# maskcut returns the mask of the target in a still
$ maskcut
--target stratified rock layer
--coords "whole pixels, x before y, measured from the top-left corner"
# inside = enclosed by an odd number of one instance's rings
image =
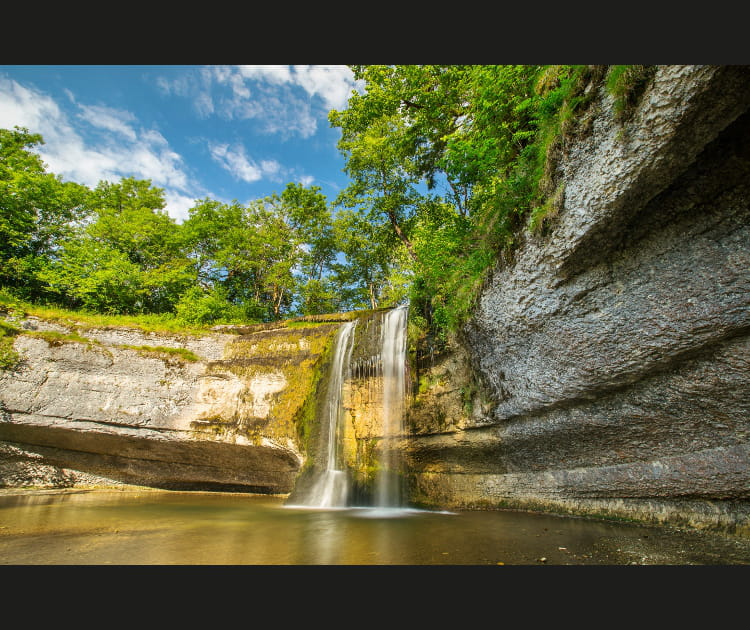
[[[523,506],[650,519],[750,532],[750,272],[750,67],[660,66],[632,117],[622,124],[615,119],[612,98],[601,88],[590,133],[569,144],[556,172],[564,188],[564,205],[545,236],[527,235],[510,263],[496,269],[463,339],[473,366],[492,401],[492,410],[467,417],[460,427],[417,436],[405,443],[415,496],[424,503],[469,507]]]
[[[288,494],[304,461],[305,413],[314,402],[319,374],[324,368],[330,339],[339,324],[333,323],[278,330],[251,329],[245,334],[218,333],[199,337],[149,333],[121,328],[82,330],[33,318],[13,322],[27,331],[15,337],[14,347],[22,359],[15,368],[0,373],[0,485],[8,487],[38,486],[55,487],[123,483],[173,489],[206,489]]]

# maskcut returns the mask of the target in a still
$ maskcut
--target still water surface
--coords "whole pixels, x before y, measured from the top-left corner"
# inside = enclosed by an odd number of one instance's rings
[[[419,565],[549,565],[750,564],[750,540],[691,531],[640,526],[630,524],[511,511],[440,512],[373,508],[327,509],[286,507],[284,497],[221,493],[124,490],[99,491],[45,491],[0,493],[0,564],[65,565]]]

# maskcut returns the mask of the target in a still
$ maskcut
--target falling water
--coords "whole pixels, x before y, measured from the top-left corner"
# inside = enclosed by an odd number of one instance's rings
[[[327,414],[323,428],[327,458],[325,469],[317,474],[305,496],[290,507],[308,507],[339,508],[349,506],[349,474],[344,468],[341,455],[342,421],[345,411],[343,401],[345,381],[352,378],[365,381],[369,394],[382,397],[382,446],[379,461],[379,471],[375,478],[373,516],[393,517],[403,514],[402,501],[400,463],[397,450],[390,447],[390,442],[403,433],[402,421],[405,404],[406,372],[406,330],[408,306],[400,306],[382,315],[378,353],[352,361],[356,321],[343,324],[336,337],[326,401]],[[383,388],[373,392],[372,387]]]
[[[377,507],[399,507],[402,501],[401,495],[398,452],[388,446],[389,440],[401,434],[403,430],[403,418],[405,395],[406,339],[408,306],[404,305],[391,310],[384,316],[381,337],[381,351],[383,378],[383,447],[379,473],[376,478],[375,499]]]
[[[340,420],[343,413],[342,396],[342,386],[348,372],[353,344],[353,333],[357,320],[342,324],[336,339],[326,403],[328,412],[327,425],[327,454],[326,467],[316,480],[307,498],[301,502],[301,505],[321,507],[342,507],[346,505],[348,493],[348,482],[346,473],[339,468],[339,442],[338,437]]]

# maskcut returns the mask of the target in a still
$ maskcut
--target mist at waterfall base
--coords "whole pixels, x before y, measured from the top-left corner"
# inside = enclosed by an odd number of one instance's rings
[[[374,518],[393,518],[406,516],[423,511],[405,505],[400,479],[398,453],[386,447],[388,438],[399,436],[403,430],[403,418],[406,393],[406,336],[408,313],[408,304],[390,310],[383,315],[380,338],[380,351],[375,358],[373,371],[382,377],[382,421],[384,445],[381,449],[381,459],[374,486],[374,500],[372,505],[352,505],[347,473],[343,468],[341,450],[341,435],[344,416],[343,388],[345,380],[351,377],[351,363],[357,320],[344,323],[339,330],[335,341],[325,408],[324,429],[321,434],[325,442],[325,466],[316,476],[303,496],[296,496],[286,507],[295,508],[350,509],[356,516]]]

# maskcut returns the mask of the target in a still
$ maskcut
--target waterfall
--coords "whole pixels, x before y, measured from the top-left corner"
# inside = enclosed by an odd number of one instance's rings
[[[326,468],[315,481],[307,497],[299,505],[322,507],[342,507],[347,504],[348,492],[348,481],[346,472],[340,469],[339,458],[339,438],[340,421],[343,414],[342,395],[342,386],[349,370],[350,360],[353,344],[353,333],[357,320],[343,323],[337,335],[334,350],[326,402],[327,416],[326,436],[327,448]]]
[[[375,502],[378,507],[399,507],[402,501],[399,468],[400,463],[397,451],[389,446],[389,440],[402,434],[406,379],[406,333],[408,306],[400,306],[388,312],[384,317],[381,335],[381,350],[383,382],[383,446],[379,472],[376,479],[375,494]]]
[[[343,460],[344,408],[345,384],[358,381],[361,393],[364,384],[367,401],[380,399],[382,403],[380,453],[378,460],[379,468],[374,483],[374,505],[378,508],[396,508],[402,505],[400,462],[397,450],[391,447],[391,442],[403,433],[403,419],[406,389],[406,333],[408,306],[401,306],[384,313],[379,313],[380,336],[370,342],[375,348],[363,348],[373,354],[364,354],[358,345],[359,357],[352,361],[357,320],[342,324],[335,339],[329,380],[321,426],[321,449],[326,457],[325,468],[319,467],[305,487],[299,487],[300,500],[294,500],[297,506],[329,508],[345,507],[349,505],[349,473]],[[363,339],[369,338],[363,330]],[[396,510],[385,510],[388,514]]]

